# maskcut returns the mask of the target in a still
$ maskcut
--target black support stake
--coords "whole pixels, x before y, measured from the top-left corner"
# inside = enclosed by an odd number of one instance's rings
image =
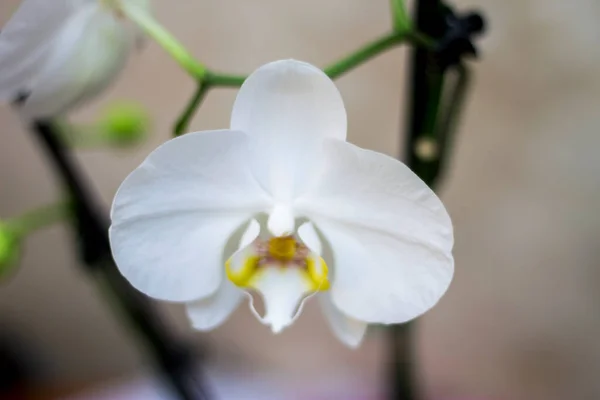
[[[112,258],[108,237],[108,220],[95,200],[90,189],[86,186],[87,182],[69,150],[63,143],[57,126],[50,121],[37,121],[32,124],[31,130],[53,165],[55,172],[71,198],[74,216],[73,223],[82,261],[102,289],[106,289],[117,305],[120,312],[152,354],[158,371],[179,398],[183,400],[208,400],[207,394],[200,380],[199,372],[195,369],[192,349],[170,334],[168,330],[154,310],[149,300],[138,292],[122,277]]]

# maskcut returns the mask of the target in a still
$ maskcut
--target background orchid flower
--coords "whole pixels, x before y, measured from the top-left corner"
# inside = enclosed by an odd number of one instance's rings
[[[230,130],[196,132],[168,141],[153,152],[122,184],[113,202],[110,237],[113,254],[121,273],[141,292],[161,300],[186,303],[191,325],[203,331],[220,325],[251,290],[261,294],[266,308],[262,317],[249,304],[258,318],[277,332],[290,325],[300,313],[304,301],[312,296],[319,302],[335,334],[347,345],[358,346],[369,323],[393,324],[411,320],[434,306],[449,286],[453,273],[453,233],[451,221],[441,201],[407,166],[390,157],[346,143],[346,112],[337,87],[321,70],[303,62],[288,60],[269,63],[250,75],[239,92],[233,108]]]
[[[52,117],[63,113],[98,94],[111,82],[122,69],[140,33],[133,25],[129,25],[119,7],[122,1],[149,10],[149,0],[23,0],[22,4],[0,33],[0,100],[13,101],[22,96],[27,96],[22,108],[25,115],[32,118]]]

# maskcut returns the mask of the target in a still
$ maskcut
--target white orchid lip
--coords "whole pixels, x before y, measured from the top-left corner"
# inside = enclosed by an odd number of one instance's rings
[[[222,324],[249,292],[258,292],[264,300],[265,314],[256,316],[274,332],[281,332],[298,318],[307,299],[317,299],[335,335],[350,347],[359,345],[369,323],[401,323],[417,317],[435,305],[448,288],[454,272],[452,223],[440,199],[410,169],[396,159],[346,143],[346,114],[340,94],[331,80],[318,68],[296,60],[283,60],[264,65],[246,79],[233,106],[230,130],[191,133],[169,141],[154,151],[122,184],[113,203],[110,236],[113,255],[121,272],[137,289],[157,299],[185,303],[192,326],[203,331]]]
[[[277,236],[265,235],[269,238],[258,236],[248,245],[243,247],[226,261],[225,266],[227,278],[238,287],[248,292],[256,290],[263,298],[266,310],[264,318],[254,309],[254,303],[250,304],[252,310],[259,320],[270,327],[276,333],[280,332],[294,321],[306,299],[317,292],[326,291],[331,287],[328,278],[328,268],[325,261],[319,254],[312,250],[296,236],[292,235]],[[255,226],[251,224],[247,230],[256,232]]]

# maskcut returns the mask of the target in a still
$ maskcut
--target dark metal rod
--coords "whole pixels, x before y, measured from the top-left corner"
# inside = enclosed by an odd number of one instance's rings
[[[452,81],[447,83],[444,88],[444,98],[436,127],[436,137],[438,140],[440,150],[437,159],[435,169],[436,172],[431,184],[439,189],[438,183],[442,180],[447,169],[449,154],[452,152],[453,142],[458,124],[463,113],[471,81],[471,73],[468,67],[462,64],[458,64],[448,71],[448,75],[452,74]]]
[[[423,48],[412,49],[409,86],[408,132],[406,144],[406,164],[427,183],[431,176],[428,162],[421,160],[417,154],[417,142],[424,137],[433,137],[444,81],[444,70],[439,67],[435,60],[433,51]],[[438,0],[418,0],[415,15],[415,23],[418,30],[436,39],[444,34],[445,26],[442,11],[442,3]]]
[[[424,48],[413,48],[411,56],[409,79],[408,129],[405,146],[405,161],[410,168],[430,186],[433,182],[437,173],[437,164],[421,159],[417,153],[417,146],[420,140],[427,138],[435,141],[436,125],[442,98],[442,90],[444,83],[444,72],[435,62],[432,51]],[[419,397],[417,390],[417,381],[418,377],[415,371],[414,336],[414,323],[389,327],[388,336],[389,346],[391,354],[389,398],[393,400],[415,400]],[[443,35],[445,28],[441,14],[441,2],[437,0],[417,0],[414,21],[417,30],[434,38],[438,38]]]
[[[87,186],[87,182],[77,165],[68,148],[61,141],[57,126],[49,121],[36,121],[32,126],[32,130],[53,164],[56,174],[61,180],[72,199],[75,216],[76,232],[83,258],[91,273],[96,278],[103,289],[108,289],[111,299],[116,302],[121,313],[144,341],[154,357],[157,367],[180,399],[187,400],[207,400],[205,390],[199,382],[194,367],[194,361],[190,349],[170,334],[148,300],[129,285],[117,269],[111,254],[108,236],[108,221],[104,216]]]
[[[412,324],[408,323],[406,324],[390,326],[387,331],[391,358],[389,367],[390,375],[389,398],[392,400],[411,400],[416,399],[416,386],[413,361],[414,359],[413,344],[411,338]]]

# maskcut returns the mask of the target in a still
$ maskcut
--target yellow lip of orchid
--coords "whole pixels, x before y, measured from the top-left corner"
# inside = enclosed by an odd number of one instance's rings
[[[323,258],[310,251],[307,246],[296,240],[292,235],[282,237],[273,237],[266,241],[258,239],[247,248],[243,250],[242,260],[235,263],[232,256],[225,262],[226,276],[237,286],[243,288],[256,288],[256,282],[260,277],[265,268],[278,268],[282,270],[294,268],[300,271],[308,292],[325,291],[329,289],[330,285],[328,278],[328,267]]]

